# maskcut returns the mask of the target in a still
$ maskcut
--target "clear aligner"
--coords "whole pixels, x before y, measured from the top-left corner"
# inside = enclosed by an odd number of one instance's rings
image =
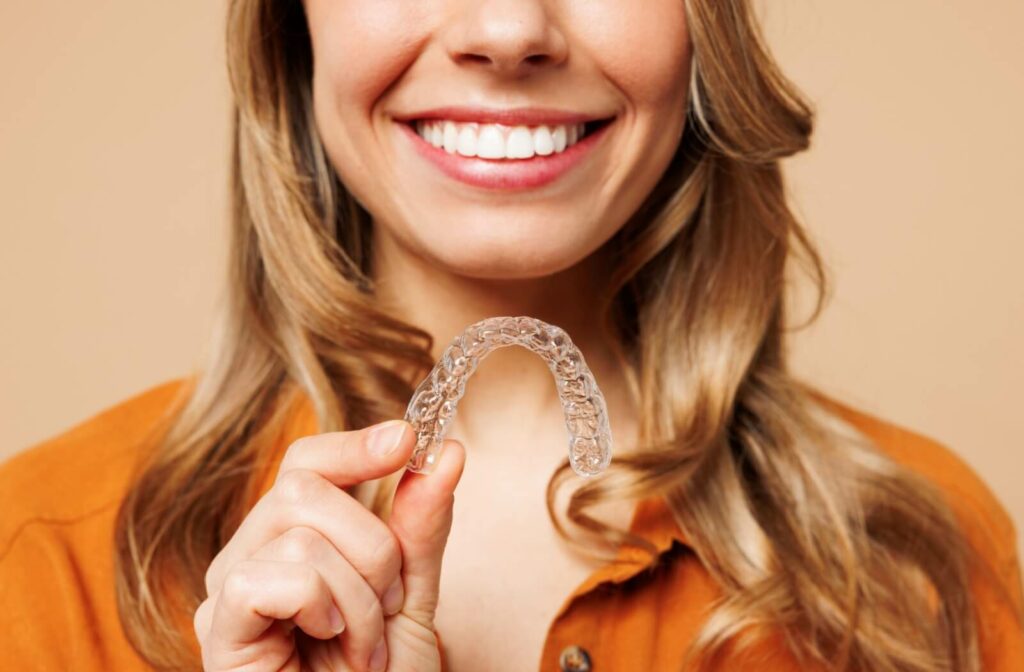
[[[547,364],[554,376],[569,435],[568,453],[571,466],[578,475],[587,477],[597,475],[610,464],[612,441],[605,400],[581,353],[563,329],[530,316],[487,318],[471,325],[451,342],[428,376],[419,384],[408,405],[405,418],[417,431],[417,444],[407,466],[413,472],[430,473],[436,465],[445,435],[455,416],[457,405],[464,392],[465,383],[483,358],[497,348],[513,345],[522,346],[539,355]]]

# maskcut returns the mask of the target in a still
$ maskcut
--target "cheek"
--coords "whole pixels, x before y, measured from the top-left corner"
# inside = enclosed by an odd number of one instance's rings
[[[373,186],[366,178],[376,172],[373,167],[374,156],[366,150],[372,143],[374,107],[396,83],[416,60],[427,35],[424,30],[428,3],[411,3],[406,0],[310,0],[306,3],[307,21],[313,52],[313,88],[314,118],[326,151],[340,177],[357,199],[366,204]]]
[[[410,3],[405,0],[319,0],[308,3],[307,14],[314,56],[314,85],[317,97],[336,114],[341,116],[368,115],[374,102],[380,99],[388,87],[393,85],[416,58],[420,49],[420,42],[427,37],[423,30],[427,3]]]
[[[586,44],[586,49],[596,61],[603,74],[618,88],[631,105],[639,109],[678,105],[687,90],[690,58],[690,43],[683,0],[580,0],[574,3],[571,10],[576,33]]]
[[[332,118],[370,118],[375,103],[415,60],[425,39],[423,8],[403,0],[316,0],[307,3],[307,17],[313,54],[313,88],[318,116],[323,114],[324,129],[334,129],[338,124]]]

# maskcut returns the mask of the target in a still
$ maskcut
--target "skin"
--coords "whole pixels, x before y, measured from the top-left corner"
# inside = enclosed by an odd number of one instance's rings
[[[314,57],[314,116],[328,156],[347,187],[374,217],[373,273],[381,300],[391,311],[435,336],[435,356],[470,323],[494,315],[530,315],[565,328],[582,351],[606,397],[617,450],[628,450],[637,418],[607,344],[599,339],[593,300],[611,263],[604,245],[648,196],[677,148],[684,125],[691,56],[683,4],[677,0],[424,0],[305,0]],[[400,469],[412,449],[411,430],[403,448],[383,463],[366,456],[358,433],[326,433],[289,447],[290,461],[282,465],[284,478],[251,513],[207,574],[210,597],[197,612],[196,627],[209,669],[282,669],[293,642],[279,624],[292,622],[316,641],[308,654],[323,669],[364,670],[377,637],[385,631],[389,669],[439,670],[432,635],[448,538],[456,485],[467,510],[486,508],[501,529],[525,529],[516,542],[521,545],[550,525],[543,510],[544,486],[552,470],[565,455],[565,429],[550,372],[536,356],[522,348],[503,348],[489,355],[470,380],[435,474],[403,473],[390,522],[352,514],[359,503],[332,492],[340,484],[376,478]],[[507,192],[470,186],[445,176],[415,153],[391,116],[444,105],[543,106],[616,117],[601,145],[567,176],[534,190]],[[399,576],[404,587],[404,608],[392,617],[367,607]],[[531,551],[540,566],[571,566],[564,548],[540,541]],[[330,600],[347,616],[369,610],[336,638],[330,628]],[[468,543],[458,547],[463,560],[475,551]],[[449,669],[472,669],[453,656]],[[217,599],[229,587],[235,602]],[[359,594],[360,607],[344,604]]]

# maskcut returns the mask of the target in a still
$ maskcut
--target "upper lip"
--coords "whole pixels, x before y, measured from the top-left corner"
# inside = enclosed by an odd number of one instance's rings
[[[396,120],[403,122],[410,122],[414,120],[441,119],[459,122],[497,123],[508,125],[554,125],[580,123],[611,118],[611,114],[604,115],[570,111],[547,107],[533,107],[502,108],[471,106],[446,106],[393,115]]]

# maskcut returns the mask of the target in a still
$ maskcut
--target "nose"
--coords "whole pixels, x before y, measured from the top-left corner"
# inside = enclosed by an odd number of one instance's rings
[[[549,67],[564,62],[567,51],[567,41],[562,29],[552,20],[548,3],[542,0],[464,0],[451,9],[451,18],[447,33],[447,49],[450,57],[460,66],[475,67],[513,78],[525,76],[539,68]]]

